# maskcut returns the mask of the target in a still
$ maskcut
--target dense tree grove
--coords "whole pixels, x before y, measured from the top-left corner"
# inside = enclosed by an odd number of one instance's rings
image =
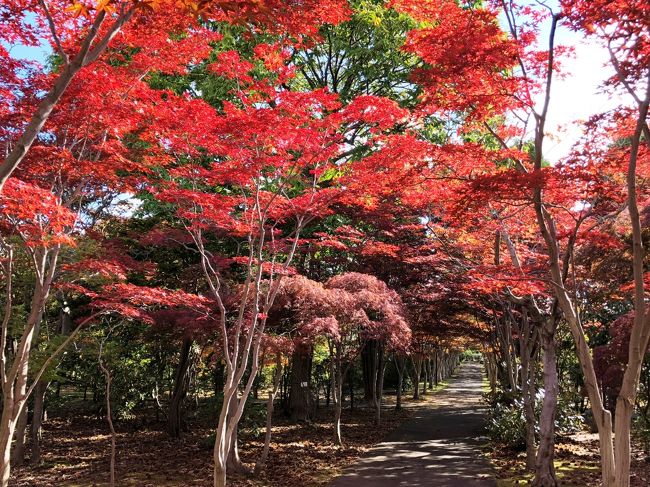
[[[387,410],[401,410],[407,393],[418,401],[451,375],[463,356],[480,353],[487,373],[491,436],[524,451],[533,486],[559,486],[554,460],[557,435],[576,430],[582,420],[598,434],[601,483],[606,487],[629,487],[633,438],[650,445],[650,363],[646,359],[650,337],[650,128],[650,5],[644,0],[563,0],[559,2],[481,0],[3,0],[0,4],[0,220],[1,295],[0,376],[2,391],[0,482],[11,486],[13,467],[43,462],[42,428],[50,413],[102,418],[110,442],[105,479],[117,486],[120,424],[139,421],[179,442],[204,412],[213,433],[208,439],[212,476],[204,485],[224,486],[231,475],[260,477],[273,454],[274,422],[280,419],[308,428],[318,413],[329,415],[333,448],[346,449],[344,409],[367,408],[367,421],[381,428]],[[592,115],[569,155],[555,164],[548,159],[547,122],[554,109],[554,82],[573,53],[555,41],[557,28],[570,29],[608,51],[613,74],[601,89],[625,101],[613,110]],[[246,438],[241,432],[262,407],[263,446],[254,462],[239,457]],[[46,49],[44,65],[21,54],[28,47]]]

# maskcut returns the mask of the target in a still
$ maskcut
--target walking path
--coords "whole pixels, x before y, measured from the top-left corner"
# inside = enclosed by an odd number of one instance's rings
[[[447,388],[435,395],[433,400],[418,409],[414,416],[388,435],[385,441],[374,447],[355,464],[344,470],[343,475],[334,480],[330,487],[389,487],[398,486],[421,487],[496,487],[491,466],[481,450],[481,445],[486,440],[482,438],[485,420],[485,410],[481,402],[483,367],[476,363],[466,363],[460,367]]]

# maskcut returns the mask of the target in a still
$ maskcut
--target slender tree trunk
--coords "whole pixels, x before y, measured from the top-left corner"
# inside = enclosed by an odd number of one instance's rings
[[[255,466],[255,472],[258,473],[265,468],[266,462],[269,454],[272,432],[272,428],[274,405],[274,401],[278,391],[282,375],[282,364],[280,355],[278,354],[275,366],[274,378],[273,383],[273,388],[271,392],[269,392],[267,403],[266,432],[263,450],[260,458]]]
[[[214,470],[213,474],[214,478],[214,487],[226,487],[226,471],[225,466],[221,460],[215,457],[214,462]]]
[[[438,356],[439,352],[436,348],[434,351],[434,357],[432,361],[433,375],[434,383],[436,387],[438,386],[439,382],[439,377]]]
[[[427,375],[426,360],[423,360],[422,363],[421,367],[422,371],[422,389],[421,393],[424,397],[427,393],[427,383],[428,379]]]
[[[537,353],[537,339],[539,332],[533,321],[529,317],[527,308],[522,307],[522,321],[516,330],[519,337],[519,350],[521,361],[520,379],[524,411],[524,416],[526,424],[526,468],[530,471],[535,471],[537,451],[535,433],[536,421],[535,412],[536,378],[535,357]]]
[[[342,361],[342,355],[340,346],[334,345],[330,343],[330,368],[331,382],[332,398],[334,406],[334,431],[335,441],[337,445],[342,446],[341,423],[342,403],[341,405],[342,393],[342,384],[343,374],[342,370],[343,366]]]
[[[104,362],[102,357],[103,347],[106,339],[100,344],[98,361],[101,370],[104,375],[106,383],[105,391],[106,413],[106,419],[108,423],[111,435],[110,464],[110,486],[114,487],[116,477],[115,473],[116,453],[116,433],[113,422],[111,403],[111,394],[112,374]]]
[[[6,395],[3,404],[3,410],[2,417],[0,421],[0,448],[2,452],[2,470],[0,473],[0,480],[2,487],[8,487],[9,483],[10,473],[11,447],[11,443],[14,435],[16,423],[12,418],[13,414],[12,408],[13,404],[13,398],[10,402],[6,400]]]
[[[226,461],[226,468],[228,472],[250,473],[250,469],[243,464],[239,455],[238,444],[238,421],[234,421],[234,416],[238,410],[239,402],[244,400],[244,398],[239,398],[235,393],[231,399],[229,418],[228,422],[232,424],[228,427],[230,428],[229,437],[228,453]]]
[[[250,470],[242,461],[239,454],[238,443],[238,424],[236,424],[232,430],[230,436],[230,440],[229,453],[227,457],[226,465],[227,471],[232,472],[249,474]]]
[[[414,370],[414,390],[413,399],[418,401],[419,397],[419,387],[421,370],[422,362],[422,357],[418,356],[412,359]]]
[[[16,423],[15,435],[15,444],[11,456],[11,465],[14,467],[19,467],[24,465],[26,449],[27,437],[28,413],[27,404],[23,409]]]
[[[377,403],[376,408],[376,417],[375,422],[377,426],[381,426],[381,411],[383,396],[383,391],[385,374],[386,364],[382,359],[382,364],[378,371],[379,375],[378,382],[379,382],[376,400]],[[383,356],[383,345],[381,349]]]
[[[403,380],[405,364],[405,358],[396,355],[395,359],[395,363],[397,372],[398,380],[396,394],[396,410],[402,410],[402,396]]]
[[[33,416],[30,430],[31,452],[30,463],[33,465],[39,465],[41,460],[42,424],[45,417],[45,397],[49,383],[39,379],[34,390],[34,405]]]
[[[340,399],[335,399],[334,402],[335,414],[334,418],[335,434],[335,440],[336,444],[340,446],[342,445],[341,422],[342,407]],[[338,396],[338,392],[336,395]]]
[[[42,314],[42,309],[45,297],[40,291],[41,287],[39,285],[32,300],[32,309],[15,354],[11,368],[7,376],[7,380],[4,387],[2,418],[0,420],[0,449],[3,453],[2,465],[0,465],[0,479],[2,487],[8,487],[11,465],[11,447],[19,415],[27,405],[27,387],[29,359],[35,328],[40,321]]]
[[[354,376],[352,372],[352,370],[351,369],[347,375],[349,391],[350,399],[350,403],[349,408],[351,411],[354,410],[355,395],[354,394]]]
[[[380,384],[383,383],[383,367],[379,365],[382,360],[383,348],[380,343],[373,352],[372,360],[373,364],[372,370],[374,371],[375,375],[371,377],[372,385],[371,392],[372,402],[375,408],[375,424],[379,427],[381,420],[381,392],[379,389]]]
[[[361,363],[364,391],[364,401],[369,404],[374,403],[373,395],[376,391],[376,384],[373,383],[377,376],[376,369],[377,366],[376,359],[378,340],[367,340],[361,352]]]
[[[535,369],[530,356],[528,354],[528,348],[526,348],[522,357],[522,367],[521,374],[524,415],[526,423],[526,466],[528,470],[535,471],[537,451],[535,437],[535,431],[536,421],[534,408],[535,396]]]
[[[634,410],[644,353],[640,353],[630,361],[624,375],[622,385],[617,399],[616,406],[614,440],[615,461],[616,471],[615,482],[617,486],[624,487],[629,487],[630,481],[630,462],[631,452],[630,435],[631,421]]]
[[[169,407],[167,426],[166,431],[171,438],[180,438],[183,427],[183,404],[187,395],[190,377],[189,373],[191,360],[191,353],[193,340],[189,338],[184,338],[182,344],[178,367],[176,371],[173,392]]]
[[[289,405],[291,420],[295,422],[306,422],[310,420],[313,401],[310,388],[312,361],[312,352],[311,348],[299,347],[294,351],[292,357],[291,378],[289,396]]]
[[[556,323],[553,317],[549,317],[544,321],[541,333],[541,342],[543,357],[543,382],[545,391],[540,418],[540,439],[537,453],[535,479],[532,484],[537,487],[556,487],[558,483],[555,473],[554,464],[555,419],[557,405],[558,385],[555,334]]]
[[[485,354],[485,364],[489,382],[490,386],[490,390],[493,395],[496,392],[497,382],[497,373],[494,354],[495,353],[489,352]]]
[[[615,482],[618,487],[628,487],[630,482],[630,425],[636,399],[642,365],[650,338],[650,306],[647,306],[647,288],[644,281],[646,254],[643,236],[643,229],[639,207],[637,180],[638,158],[644,130],[647,136],[647,120],[650,107],[650,74],[648,72],[644,96],[637,98],[638,113],[634,135],[631,139],[630,152],[626,176],[628,212],[632,231],[632,267],[634,282],[634,317],[628,350],[628,363],[616,404],[615,431]],[[611,53],[613,63],[619,75],[622,79],[624,75],[615,59],[615,55]],[[650,141],[646,138],[645,143],[650,146]]]

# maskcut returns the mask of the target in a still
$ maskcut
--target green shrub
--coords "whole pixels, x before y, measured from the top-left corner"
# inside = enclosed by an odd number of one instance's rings
[[[515,401],[511,404],[495,403],[490,412],[487,429],[488,435],[492,443],[500,445],[506,448],[518,451],[524,450],[526,445],[526,436],[525,419],[523,413],[523,404],[519,401]]]
[[[584,416],[577,411],[574,403],[571,399],[560,396],[558,399],[558,403],[556,413],[556,418],[555,425],[557,435],[568,435],[576,433],[585,429],[586,425]]]

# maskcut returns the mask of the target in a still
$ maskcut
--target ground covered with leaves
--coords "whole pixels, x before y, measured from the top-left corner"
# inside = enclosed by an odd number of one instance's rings
[[[273,430],[271,449],[266,470],[257,476],[232,476],[233,487],[256,486],[316,486],[326,484],[346,466],[355,460],[411,414],[409,407],[399,412],[388,406],[383,413],[382,428],[377,428],[373,423],[374,414],[368,409],[344,410],[342,419],[343,447],[339,447],[333,442],[334,434],[331,419],[331,411],[320,409],[315,420],[308,424],[292,424],[280,416]],[[179,440],[172,440],[164,433],[164,423],[138,424],[126,421],[117,423],[117,484],[123,486],[154,487],[188,486],[212,486],[212,472],[211,423],[207,418],[192,425],[190,430]],[[79,487],[108,485],[110,442],[106,420],[93,417],[66,417],[62,415],[45,422],[43,436],[43,465],[36,467],[25,466],[13,470],[15,487],[30,487],[71,486]],[[259,456],[263,445],[263,433],[259,428],[244,428],[241,434],[241,458],[251,466]]]
[[[563,486],[572,487],[596,487],[601,485],[597,434],[593,433],[582,432],[574,435],[558,438],[556,445],[555,467],[558,479]],[[533,477],[532,473],[525,471],[525,452],[515,453],[511,450],[503,449],[493,449],[492,454],[492,459],[497,471],[497,487],[510,487],[518,485],[527,485]],[[631,487],[645,487],[650,485],[650,459],[639,450],[635,449],[632,459]]]

